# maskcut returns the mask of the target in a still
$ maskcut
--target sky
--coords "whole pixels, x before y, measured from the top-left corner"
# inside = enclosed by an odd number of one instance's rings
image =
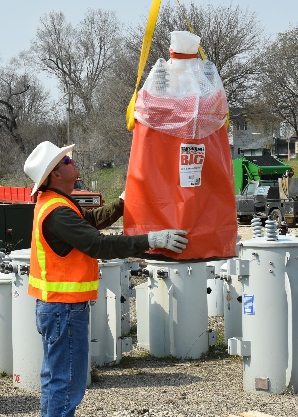
[[[4,62],[17,55],[23,50],[29,49],[30,45],[30,40],[34,38],[39,22],[41,16],[54,10],[63,12],[68,20],[75,25],[82,19],[89,8],[94,9],[99,9],[114,11],[120,20],[126,23],[136,24],[140,21],[146,21],[153,0],[84,0],[80,1],[76,0],[16,0],[12,1],[0,0],[1,9],[0,20],[0,56]],[[233,6],[238,5],[245,11],[247,7],[252,12],[256,12],[258,16],[257,18],[264,27],[267,34],[275,36],[276,32],[283,32],[289,28],[289,22],[294,25],[298,24],[298,0],[292,0],[275,1],[269,0],[233,0]],[[194,0],[198,6],[210,3],[216,6],[223,4],[227,6],[231,4],[231,0]],[[181,4],[189,5],[189,0],[179,0]],[[169,0],[173,6],[178,5],[177,0]],[[165,4],[167,0],[163,0],[160,5]]]
[[[114,11],[119,19],[124,23],[135,25],[139,22],[141,23],[146,22],[152,2],[152,0],[61,0],[0,0],[1,11],[0,16],[0,65],[6,64],[12,57],[16,57],[21,51],[28,50],[30,46],[30,42],[35,36],[37,27],[39,26],[39,20],[43,15],[52,11],[62,11],[65,15],[67,20],[75,26],[78,22],[82,20],[88,9],[98,9]],[[264,28],[266,33],[274,38],[278,32],[285,32],[289,27],[289,23],[296,27],[298,24],[298,0],[278,0],[274,1],[270,0],[232,0],[232,6],[239,5],[244,12],[248,7],[248,11],[257,13],[257,19]],[[228,6],[231,4],[231,0],[193,0],[198,6],[210,3],[216,7],[221,4]],[[188,5],[191,0],[179,0],[181,4]],[[170,0],[172,6],[178,5],[177,0]],[[168,0],[162,0],[161,5],[165,4]]]

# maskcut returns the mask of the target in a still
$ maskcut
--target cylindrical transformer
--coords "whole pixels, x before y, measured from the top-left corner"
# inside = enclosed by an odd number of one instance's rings
[[[228,339],[234,337],[242,337],[242,284],[237,275],[233,271],[232,265],[234,265],[234,259],[229,259],[226,264],[225,263],[226,267],[223,290],[224,308],[224,330],[225,340],[228,344]]]
[[[121,340],[121,298],[120,269],[123,262],[119,260],[106,261],[99,261],[100,277],[98,299],[91,302],[91,343],[90,347],[91,355],[91,361],[92,365],[102,366],[113,362],[118,364],[122,358]]]
[[[10,254],[12,271],[12,329],[13,363],[13,383],[15,387],[19,387],[28,391],[40,391],[40,374],[43,357],[43,350],[42,339],[36,328],[36,322],[35,311],[36,299],[27,294],[28,278],[30,263],[30,249],[15,250]],[[87,386],[91,384],[91,357],[89,357],[89,364],[87,372]]]
[[[30,249],[11,251],[10,257],[12,260],[12,265],[13,271],[11,272],[12,278],[12,333],[13,355],[13,385],[29,391],[40,391],[40,373],[43,355],[42,339],[36,328],[35,308],[36,302],[35,298],[29,296],[27,292],[30,256]]]
[[[264,237],[255,237],[251,240],[243,241],[239,256],[239,261],[236,265],[236,272],[242,283],[242,300],[243,308],[242,317],[243,337],[229,340],[229,352],[236,352],[243,357],[243,382],[244,390],[256,393],[278,394],[290,387],[297,393],[298,387],[298,323],[296,319],[298,315],[298,281],[297,277],[298,257],[298,240],[296,236],[286,235],[271,238],[269,234],[269,240]]]
[[[138,262],[133,262],[128,259],[125,259],[120,261],[122,262],[120,272],[121,296],[121,334],[124,335],[129,333],[131,328],[130,305],[130,275],[132,270],[136,270],[140,267]]]
[[[214,268],[215,273],[214,278],[207,279],[207,286],[212,290],[208,295],[207,300],[208,312],[208,316],[222,316],[224,313],[223,290],[223,282],[220,278],[220,269],[222,265],[227,261],[223,260],[220,260],[218,261],[213,261],[207,262],[207,265],[211,265],[215,267]]]
[[[0,272],[0,354],[0,373],[4,372],[9,375],[12,375],[13,371],[12,339],[12,278],[11,274]],[[4,262],[5,258],[4,256],[0,261]]]
[[[157,357],[163,357],[171,355],[180,358],[190,358],[197,359],[208,350],[208,330],[207,293],[206,283],[207,281],[207,266],[205,262],[190,263],[186,262],[170,262],[148,261],[147,269],[149,274],[148,283],[148,309],[145,308],[149,316],[149,330],[148,334],[149,340],[149,349],[151,354]]]

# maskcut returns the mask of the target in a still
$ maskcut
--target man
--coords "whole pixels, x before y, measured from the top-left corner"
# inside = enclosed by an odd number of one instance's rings
[[[120,198],[111,204],[97,209],[87,210],[80,207],[70,196],[79,173],[74,161],[67,155],[75,145],[60,148],[48,141],[39,144],[28,157],[24,166],[24,171],[35,183],[32,193],[39,192],[35,209],[32,236],[28,294],[36,298],[36,326],[43,339],[44,357],[41,372],[41,417],[73,417],[77,406],[83,398],[86,386],[88,361],[88,345],[89,301],[97,299],[98,281],[98,259],[126,258],[130,256],[139,257],[150,248],[161,247],[180,253],[186,246],[187,240],[183,236],[187,232],[179,230],[165,230],[137,236],[112,235],[106,236],[96,230],[110,225],[123,215],[124,200]]]

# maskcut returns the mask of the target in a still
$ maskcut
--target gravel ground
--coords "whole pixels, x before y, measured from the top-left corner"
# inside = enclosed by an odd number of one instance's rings
[[[224,343],[219,343],[199,360],[176,360],[172,358],[160,359],[151,357],[148,352],[140,348],[134,342],[133,351],[124,354],[120,365],[104,367],[93,370],[93,382],[87,390],[83,400],[76,412],[76,417],[94,416],[123,417],[127,416],[174,417],[225,417],[231,414],[238,416],[243,412],[252,410],[278,417],[298,417],[298,395],[288,392],[276,395],[260,394],[253,394],[243,391],[242,384],[242,358],[228,356]],[[8,416],[13,417],[39,417],[39,393],[35,393],[13,388],[11,375],[0,378],[0,417]],[[219,335],[223,334],[224,317],[209,317],[209,327],[217,330]],[[250,227],[240,226],[239,231],[242,240],[248,239],[252,236]],[[134,315],[134,300],[131,299],[131,314],[132,320]]]
[[[190,361],[151,358],[149,354],[135,345],[133,351],[125,355],[120,365],[108,367],[102,367],[94,371],[93,377],[94,381],[86,391],[84,398],[77,410],[76,417],[96,416],[109,417],[130,417],[134,416],[161,417],[225,417],[231,414],[238,416],[243,412],[252,410],[268,414],[277,417],[298,417],[298,396],[289,392],[275,395],[245,393],[242,388],[242,359],[228,356],[225,349],[220,345],[202,359]],[[39,417],[39,394],[13,388],[11,377],[0,378],[0,416],[25,417]],[[212,328],[222,329],[223,317],[209,318]]]

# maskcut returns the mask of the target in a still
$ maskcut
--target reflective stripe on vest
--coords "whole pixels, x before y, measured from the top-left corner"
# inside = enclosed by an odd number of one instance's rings
[[[98,286],[98,281],[84,282],[79,283],[75,282],[51,282],[43,281],[38,278],[34,278],[33,276],[29,275],[29,284],[38,289],[42,291],[51,292],[86,292],[90,291],[97,290]]]

